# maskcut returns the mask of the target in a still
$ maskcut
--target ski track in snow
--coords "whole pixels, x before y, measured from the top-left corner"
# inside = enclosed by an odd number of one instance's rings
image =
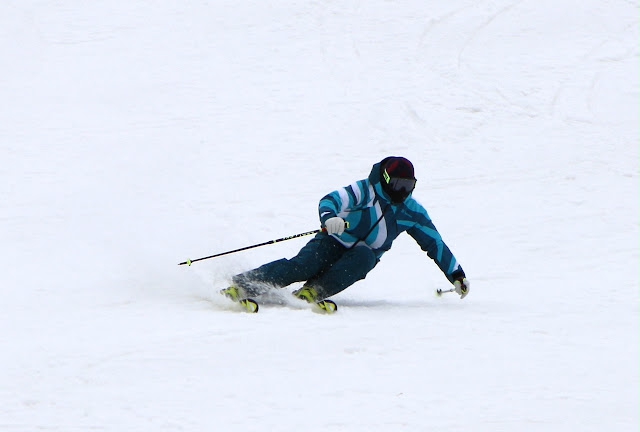
[[[78,4],[65,0],[53,3],[8,1],[0,4],[0,52],[5,60],[0,85],[0,170],[4,186],[0,188],[1,340],[0,430],[199,431],[355,431],[629,431],[638,429],[638,137],[638,6],[634,2],[480,1],[417,2],[321,2],[148,4],[141,1]],[[318,314],[284,294],[273,294],[257,314],[242,313],[217,293],[234,273],[295,254],[308,238],[297,239],[180,267],[176,263],[317,228],[317,202],[324,194],[366,176],[372,164],[393,153],[413,160],[419,182],[416,193],[471,280],[471,294],[462,302],[453,293],[437,298],[433,292],[449,283],[409,236],[401,236],[368,277],[334,298],[340,311],[331,317]]]

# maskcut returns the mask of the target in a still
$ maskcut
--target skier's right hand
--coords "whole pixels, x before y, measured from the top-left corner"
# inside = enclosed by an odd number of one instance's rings
[[[327,234],[334,234],[339,235],[343,233],[345,229],[345,220],[340,217],[336,216],[328,219],[325,222],[325,227]]]

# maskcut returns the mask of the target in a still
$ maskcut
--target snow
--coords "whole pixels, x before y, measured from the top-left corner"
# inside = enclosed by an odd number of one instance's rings
[[[0,158],[0,257],[3,263],[0,278],[0,431],[209,431],[634,431],[639,427],[639,220],[638,203],[639,120],[638,3],[629,1],[470,1],[266,2],[26,1],[0,3]],[[452,293],[436,299],[433,292],[451,285],[409,236],[401,236],[368,277],[334,298],[341,310],[333,317],[315,314],[305,307],[265,305],[257,315],[238,313],[217,293],[235,273],[297,252],[309,238],[296,239],[181,267],[176,263],[318,228],[317,203],[324,194],[366,176],[372,164],[389,155],[401,155],[413,160],[419,182],[414,196],[423,203],[471,280],[471,293],[462,301]]]

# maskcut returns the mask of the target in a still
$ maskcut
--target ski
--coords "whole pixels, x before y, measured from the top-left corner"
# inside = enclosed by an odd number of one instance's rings
[[[259,302],[253,298],[244,298],[239,296],[239,292],[234,288],[228,288],[220,291],[220,294],[241,306],[243,311],[250,313],[257,313],[260,308]],[[327,299],[316,302],[308,302],[303,299],[295,297],[296,300],[300,300],[303,303],[309,305],[314,313],[331,314],[336,313],[338,308],[335,302]]]
[[[220,291],[220,294],[224,296],[234,302],[239,304],[246,312],[253,313],[257,313],[259,310],[259,305],[254,299],[250,298],[241,297],[240,292],[237,288],[233,287],[229,287]]]
[[[259,310],[259,304],[254,300],[250,298],[246,298],[238,301],[238,302],[247,312],[252,313],[257,313]]]
[[[313,288],[305,285],[299,289],[292,292],[292,295],[296,298],[300,300],[305,301],[313,307],[315,312],[321,312],[329,314],[335,313],[337,311],[337,307],[336,303],[331,300],[324,299],[322,300],[317,300],[318,296],[318,292]]]
[[[314,304],[312,304],[312,307],[318,308],[321,312],[328,314],[332,314],[336,312],[338,308],[337,307],[336,303],[331,300],[322,300]]]

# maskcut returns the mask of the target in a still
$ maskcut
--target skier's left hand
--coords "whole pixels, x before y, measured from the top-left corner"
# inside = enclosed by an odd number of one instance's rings
[[[463,299],[468,295],[470,287],[470,284],[467,278],[463,275],[455,279],[453,283],[454,285],[455,292],[460,295],[460,298]]]

